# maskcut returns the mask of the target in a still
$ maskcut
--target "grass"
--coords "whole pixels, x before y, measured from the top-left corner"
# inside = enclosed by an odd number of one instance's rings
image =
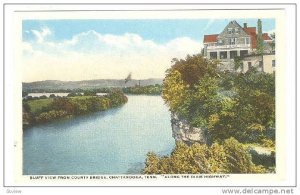
[[[43,107],[47,107],[48,106],[53,102],[53,98],[46,98],[48,99],[44,99],[32,100],[28,101],[28,103],[30,107],[32,113],[34,114],[38,114],[41,110]],[[67,97],[70,98],[72,100],[81,100],[86,99],[94,96],[76,96],[74,97]]]
[[[32,100],[28,101],[28,106],[29,104],[32,113],[35,114],[39,112],[43,107],[47,107],[48,106],[52,103],[53,99],[52,98],[48,98],[46,99]]]

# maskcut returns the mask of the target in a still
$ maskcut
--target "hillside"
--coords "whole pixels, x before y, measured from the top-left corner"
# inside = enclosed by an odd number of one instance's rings
[[[68,81],[50,80],[31,82],[26,83],[26,82],[22,83],[23,91],[42,90],[52,90],[83,89],[104,88],[116,88],[131,87],[136,85],[139,84],[139,80],[132,80],[128,81],[125,85],[125,80],[105,79],[100,79],[96,80],[92,80],[74,81]],[[147,79],[143,80],[140,80],[140,85],[143,86],[159,84],[162,84],[163,80],[161,79]]]

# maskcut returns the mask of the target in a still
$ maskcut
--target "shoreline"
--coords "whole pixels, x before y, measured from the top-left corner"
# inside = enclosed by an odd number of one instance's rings
[[[64,97],[57,97],[39,98],[31,100],[23,100],[23,130],[36,125],[46,123],[51,121],[60,120],[64,120],[66,119],[104,111],[119,107],[125,104],[128,100],[127,96],[123,93],[118,91],[119,92],[113,92],[104,96],[91,96],[93,95],[86,96]]]

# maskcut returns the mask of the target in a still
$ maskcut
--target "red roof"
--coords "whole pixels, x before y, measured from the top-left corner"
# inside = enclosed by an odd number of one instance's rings
[[[255,49],[256,47],[256,43],[257,45],[256,40],[256,36],[257,38],[256,31],[256,27],[246,27],[248,28],[243,28],[243,29],[247,34],[251,36],[251,41],[252,49]]]
[[[204,35],[204,41],[202,42],[206,43],[213,42],[217,42],[217,38],[218,34],[214,34],[212,35]]]
[[[243,29],[247,34],[251,36],[251,43],[252,49],[255,49],[257,44],[257,40],[256,27],[246,27],[248,28],[243,28]],[[202,42],[206,43],[217,42],[217,38],[219,34],[215,34],[211,35],[204,35],[204,41]],[[268,34],[269,33],[263,33],[262,36],[263,40],[272,40]]]
[[[272,40],[268,34],[269,33],[263,33],[262,36],[263,40]]]

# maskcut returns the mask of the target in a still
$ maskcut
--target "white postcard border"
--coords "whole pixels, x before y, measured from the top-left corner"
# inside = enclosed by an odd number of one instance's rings
[[[8,5],[5,6],[5,59],[4,63],[5,69],[4,73],[5,77],[4,83],[5,89],[5,124],[4,128],[5,150],[5,185],[10,186],[246,186],[288,186],[295,185],[295,131],[295,120],[293,116],[295,103],[294,83],[295,79],[295,52],[291,51],[294,47],[295,27],[295,11],[292,5],[281,6],[279,5],[270,6],[272,5],[260,6],[262,10],[249,10],[250,6],[227,6],[223,5],[218,7],[235,9],[235,7],[248,10],[231,10],[230,14],[230,18],[239,18],[238,16],[250,18],[276,18],[276,61],[278,65],[276,69],[276,157],[276,174],[240,174],[218,175],[224,178],[212,178],[217,175],[202,175],[204,178],[182,178],[183,175],[173,175],[181,178],[166,178],[163,176],[155,176],[159,179],[147,178],[143,174],[141,179],[122,179],[118,178],[114,179],[79,179],[74,176],[70,179],[45,179],[44,175],[42,179],[30,179],[30,176],[22,176],[22,142],[21,89],[21,73],[20,69],[21,65],[20,56],[22,41],[21,37],[22,33],[21,22],[24,19],[67,19],[74,18],[78,19],[105,18],[124,18],[124,11],[104,11],[60,12],[22,12],[28,10],[46,10],[65,9],[66,6],[69,9],[88,9],[92,10],[99,9],[130,9],[148,9],[157,11],[126,11],[126,18],[137,19],[155,18],[159,19],[168,18],[175,18],[179,19],[186,18],[207,18],[209,12],[209,18],[228,18],[228,10],[202,10],[205,9],[210,9],[212,5],[185,5],[181,6],[171,5],[167,6],[155,5],[118,6],[114,5],[86,5],[82,6],[74,5]],[[157,10],[162,8],[169,9],[183,9],[183,11],[160,11],[158,15]],[[258,6],[252,5],[254,8],[258,9]],[[279,65],[281,64],[287,64],[287,66]],[[194,10],[192,13],[187,10]],[[266,9],[271,7],[275,9]]]

